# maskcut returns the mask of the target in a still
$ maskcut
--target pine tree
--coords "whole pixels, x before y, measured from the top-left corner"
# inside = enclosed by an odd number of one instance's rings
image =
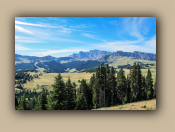
[[[88,103],[89,109],[91,109],[93,108],[93,86],[95,82],[95,74],[93,74],[90,79],[89,86],[88,84],[89,90],[89,105]]]
[[[89,86],[88,88],[88,86],[85,79],[82,79],[80,86],[80,92],[83,93],[84,96],[86,100],[87,104],[87,109],[91,109],[92,101],[92,90],[91,90]]]
[[[106,89],[106,66],[105,68],[104,63],[102,63],[101,66],[101,82],[103,94],[101,95],[103,95],[102,98],[103,102],[102,100],[102,106],[105,107],[106,106],[105,101],[106,103],[105,99]]]
[[[83,93],[80,93],[79,89],[78,92],[79,90],[77,97],[75,110],[87,110],[87,104],[86,99]]]
[[[47,103],[47,94],[44,89],[44,87],[40,95],[39,101],[39,105],[38,108],[39,106],[38,110],[47,110],[47,105],[46,107]]]
[[[50,94],[47,107],[49,110],[63,110],[65,105],[65,85],[63,81],[62,77],[60,73],[58,73],[58,74],[55,78],[55,82],[53,86],[53,91],[50,92]]]
[[[101,93],[100,95],[101,89],[101,85],[100,70],[100,66],[98,66],[95,77],[95,79],[93,87],[93,105],[95,109],[98,108],[102,107],[101,106],[100,104],[101,102],[101,98],[100,97]]]
[[[75,100],[73,101],[76,101],[76,88],[77,84],[76,86],[75,82],[73,82],[74,92],[75,96],[74,94],[74,98]]]
[[[127,75],[126,83],[127,89],[127,103],[130,103],[131,101],[131,89],[130,85],[131,81],[130,75],[131,74]]]
[[[39,110],[40,108],[39,104],[39,100],[40,96],[37,96],[36,100],[35,98],[35,103],[34,110]]]
[[[15,98],[15,110],[19,109],[18,108],[18,101],[16,97]]]
[[[34,109],[36,103],[35,99],[36,100],[34,96],[31,102],[31,108]]]
[[[142,97],[142,77],[139,63],[137,63],[137,67],[136,80],[136,84],[138,85],[138,89],[137,100],[139,100],[140,101]]]
[[[119,104],[123,104],[124,102],[124,98],[127,97],[127,93],[126,78],[125,77],[123,68],[121,66],[121,68],[117,74],[117,88],[116,86],[117,90],[117,97],[119,100],[118,99],[119,103]]]
[[[154,88],[154,98],[156,98],[156,81],[155,79]]]
[[[151,72],[149,68],[148,69],[148,70],[146,78],[146,85],[148,92],[147,93],[147,97],[148,99],[152,99],[153,97],[154,92],[153,87],[153,82]]]
[[[137,100],[137,94],[139,90],[138,87],[139,87],[137,83],[136,84],[136,79],[137,71],[136,62],[135,61],[133,65],[133,69],[132,69],[130,74],[131,76],[131,81],[130,85],[131,89],[131,102],[133,102]]]
[[[31,110],[31,108],[28,101],[27,102],[25,92],[22,97],[22,99],[18,108],[18,110]]]
[[[113,67],[111,67],[110,72],[108,78],[108,106],[111,106],[112,104],[112,106],[117,103],[117,99],[116,86],[116,81],[115,72]]]
[[[145,80],[145,76],[142,75],[142,100],[147,100],[147,90]]]
[[[74,110],[75,106],[75,89],[73,85],[72,86],[71,81],[69,77],[68,80],[66,84],[66,91],[65,89],[66,95],[66,103],[67,101],[66,105],[66,109],[69,110]]]

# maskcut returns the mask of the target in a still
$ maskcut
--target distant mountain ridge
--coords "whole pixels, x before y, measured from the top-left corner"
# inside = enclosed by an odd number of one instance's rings
[[[141,52],[140,51],[128,52],[119,51],[111,53],[111,52],[95,50],[90,50],[89,52],[85,52],[81,51],[77,54],[75,54],[75,53],[67,57],[60,57],[58,58],[50,56],[39,57],[35,56],[27,56],[16,54],[15,55],[15,71],[20,69],[23,70],[34,70],[43,68],[44,69],[51,72],[65,72],[68,70],[66,69],[71,69],[75,68],[75,69],[80,71],[80,70],[89,68],[96,67],[102,63],[102,62],[117,66],[118,64],[122,62],[120,60],[125,63],[125,59],[122,60],[122,59],[127,57],[129,58],[128,61],[133,60],[137,60],[138,62],[138,59],[152,61],[156,61],[156,54]],[[127,66],[129,65],[122,63],[123,64]]]
[[[60,57],[58,58],[50,56],[50,55],[42,57],[30,56],[25,56],[17,54],[15,54],[15,61],[20,61],[21,59],[19,58],[27,58],[27,59],[32,61],[33,60],[49,60],[49,61],[53,60],[57,62],[59,62],[63,60],[68,60],[77,58],[80,59],[84,58],[87,59],[98,59],[107,55],[118,56],[134,57],[137,58],[147,60],[156,61],[156,54],[143,52],[138,51],[130,52],[125,52],[121,51],[113,52],[112,54],[112,52],[96,50],[90,50],[89,52],[85,52],[81,51],[77,54],[75,53],[71,55],[70,55],[67,57]]]
[[[71,57],[61,57],[57,58],[49,55],[47,56],[42,57],[32,56],[23,55],[15,54],[15,61],[21,61],[22,59],[20,58],[24,58],[27,59],[31,61],[40,60],[50,61],[54,61],[59,62],[63,60],[69,60],[73,58]]]
[[[130,52],[129,52],[118,51],[112,54],[115,54],[117,56],[121,56],[132,57],[146,60],[156,61],[156,54],[143,52],[138,51]]]
[[[81,51],[77,54],[75,53],[69,56],[70,57],[75,58],[79,58],[94,59],[98,59],[106,55],[108,55],[112,53],[107,51],[93,50],[88,51],[90,52],[85,52]]]

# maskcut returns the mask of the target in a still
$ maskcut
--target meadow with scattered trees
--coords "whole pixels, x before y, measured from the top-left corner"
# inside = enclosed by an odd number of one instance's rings
[[[124,71],[122,67],[120,69],[117,73],[117,76],[115,76],[115,71],[113,67],[110,68],[108,64],[104,65],[104,62],[95,69],[95,73],[91,76],[89,83],[83,78],[79,87],[76,91],[76,84],[71,82],[70,77],[65,84],[60,73],[55,77],[55,81],[52,86],[53,90],[49,92],[44,88],[40,94],[35,91],[30,91],[20,90],[19,92],[15,92],[15,109],[18,110],[86,110],[97,109],[103,107],[107,107],[121,105],[128,103],[146,100],[156,99],[156,79],[154,85],[153,82],[152,75],[149,67],[146,76],[142,75],[139,63],[134,63],[131,69],[129,74],[125,77]],[[29,80],[33,77],[26,74],[21,73],[18,77],[20,80],[21,76],[26,76],[25,78]],[[89,70],[94,70],[93,68]]]

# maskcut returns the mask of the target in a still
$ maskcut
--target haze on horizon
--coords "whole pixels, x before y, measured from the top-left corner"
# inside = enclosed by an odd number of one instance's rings
[[[100,50],[114,52],[121,50],[125,52],[129,52],[138,51],[156,54],[156,17],[15,17],[15,54],[27,55],[32,56],[45,56],[50,55],[56,57],[61,57],[68,56],[74,53],[79,53],[79,51]]]

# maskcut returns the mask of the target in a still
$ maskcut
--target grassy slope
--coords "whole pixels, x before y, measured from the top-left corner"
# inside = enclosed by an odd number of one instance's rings
[[[143,101],[132,103],[127,103],[129,104],[115,106],[109,107],[105,107],[97,109],[92,109],[95,110],[156,110],[156,99],[153,100]]]
[[[32,80],[34,81],[26,81],[28,82],[24,84],[24,88],[31,89],[31,91],[34,87],[38,93],[39,92],[42,90],[41,86],[43,86],[47,88],[48,90],[52,90],[52,89],[51,85],[54,84],[55,78],[56,75],[57,77],[58,73],[45,73],[41,76],[38,77],[40,78],[36,78]],[[89,73],[61,73],[62,76],[65,83],[68,79],[69,76],[71,80],[71,82],[75,82],[77,86],[78,88],[80,84],[79,82],[78,84],[78,80],[86,79],[87,81],[88,82],[90,78],[93,75]],[[37,73],[30,72],[31,76],[32,75]],[[39,87],[37,85],[38,83]]]
[[[24,88],[31,89],[36,88],[34,89],[39,89],[36,91],[40,91],[41,89],[41,87],[37,88],[37,83],[40,86],[44,85],[48,85],[47,89],[51,90],[52,88],[51,86],[54,82],[54,77],[58,75],[58,73],[46,73],[48,74],[43,74],[43,76],[40,76],[40,79],[34,79],[33,81],[27,82],[28,83],[24,84]],[[135,59],[127,57],[117,57],[113,59],[113,58],[108,59],[108,60],[113,63],[110,63],[109,66],[114,66],[114,68],[116,68],[120,65],[125,65],[129,64],[134,65],[132,64],[136,61],[137,63],[138,61],[143,63],[146,64],[156,64],[156,61],[152,61],[137,59]],[[73,72],[77,72],[75,68],[71,69],[67,69],[67,72],[71,72],[69,73],[61,73],[62,76],[65,82],[67,81],[68,77],[70,77],[71,81],[76,83],[77,87],[81,84],[77,82],[79,81],[78,80],[86,79],[87,81],[87,83],[92,75],[92,73],[70,73]],[[155,82],[156,70],[156,66],[150,66],[153,80],[153,84]],[[141,69],[143,75],[147,76],[147,69]],[[129,74],[130,70],[128,69],[124,69],[126,77]],[[39,69],[36,69],[42,72],[44,69],[45,68],[36,67]],[[30,73],[32,75],[37,73]],[[119,69],[116,70],[119,71]],[[35,65],[37,64],[36,62]],[[111,60],[112,59],[114,60]],[[117,74],[116,75],[117,77]]]
[[[109,66],[113,66],[114,68],[118,68],[118,66],[130,64],[132,66],[134,62],[142,62],[144,64],[148,64],[146,63],[151,64],[155,64],[156,66],[156,61],[151,61],[147,60],[137,59],[129,57],[119,57],[115,59],[108,59],[109,63],[110,62]],[[157,68],[154,66],[150,66],[150,68]]]

